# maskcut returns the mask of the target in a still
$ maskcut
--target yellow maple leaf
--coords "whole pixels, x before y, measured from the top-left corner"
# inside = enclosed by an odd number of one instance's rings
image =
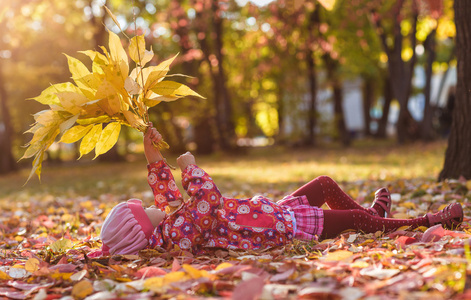
[[[119,135],[121,128],[121,124],[117,122],[112,122],[105,127],[101,133],[100,137],[96,144],[95,151],[95,158],[100,155],[107,152],[108,151],[115,145],[118,140]]]
[[[171,81],[161,81],[154,85],[152,89],[151,88],[152,92],[156,93],[156,94],[168,97],[176,97],[178,98],[188,96],[194,96],[202,98],[205,98],[200,95],[185,85],[177,82]]]
[[[6,273],[0,270],[0,280],[8,280],[12,278]]]
[[[183,264],[182,267],[187,273],[191,278],[196,279],[203,277],[209,277],[209,273],[205,270],[199,270],[188,264]]]
[[[32,273],[38,270],[39,268],[39,263],[40,263],[38,259],[34,258],[30,258],[26,261],[25,266],[25,270]]]
[[[227,262],[224,262],[220,264],[215,268],[216,271],[221,270],[225,268],[231,267],[234,265]]]
[[[93,126],[93,127],[83,138],[79,149],[80,153],[80,157],[81,157],[94,149],[101,135],[102,129],[102,124],[97,124]]]
[[[73,143],[81,139],[82,138],[92,129],[93,125],[91,124],[87,126],[78,125],[69,129],[62,136],[60,142],[67,143]]]
[[[72,241],[68,239],[59,239],[49,246],[49,249],[54,252],[57,253],[65,251],[71,249],[72,245]]]
[[[73,286],[72,291],[71,293],[74,298],[78,299],[82,299],[93,293],[93,287],[91,283],[87,280],[84,280],[80,281]]]
[[[164,284],[164,278],[162,277],[152,277],[150,278],[145,280],[143,285],[145,289],[147,289],[154,292],[160,292],[163,290]]]
[[[328,253],[325,257],[324,255],[324,260],[329,261],[337,261],[344,260],[351,257],[354,254],[350,251],[344,250],[339,250],[337,251]]]

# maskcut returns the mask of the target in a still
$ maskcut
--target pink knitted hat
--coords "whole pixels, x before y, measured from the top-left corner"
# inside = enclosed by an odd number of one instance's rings
[[[154,228],[142,205],[142,201],[137,199],[133,199],[123,202],[115,206],[108,215],[103,223],[100,236],[103,243],[102,252],[103,255],[112,254],[137,254],[138,251],[143,249],[148,245],[148,241],[153,232]]]

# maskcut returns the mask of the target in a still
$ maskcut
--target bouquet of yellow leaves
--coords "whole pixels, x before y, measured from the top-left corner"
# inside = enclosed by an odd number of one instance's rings
[[[169,68],[176,56],[165,61],[156,66],[144,67],[154,56],[153,50],[146,50],[144,35],[133,37],[130,41],[128,50],[129,56],[135,63],[136,67],[130,72],[128,56],[122,45],[120,38],[114,33],[109,30],[109,50],[101,46],[104,54],[90,50],[80,52],[89,57],[93,62],[91,72],[80,60],[66,55],[68,60],[68,65],[75,85],[70,82],[55,84],[44,90],[39,96],[31,99],[49,106],[49,109],[38,112],[34,116],[35,122],[27,132],[34,133],[31,141],[27,144],[28,148],[21,159],[35,157],[32,164],[32,169],[28,181],[35,172],[40,177],[42,163],[45,151],[52,145],[58,135],[62,135],[59,142],[68,143],[73,143],[82,139],[80,146],[80,157],[95,149],[95,158],[111,149],[117,142],[122,125],[127,125],[142,132],[146,131],[149,119],[147,110],[163,101],[173,101],[186,96],[194,96],[204,98],[185,85],[172,81],[162,81],[165,77],[185,75],[168,75]],[[162,141],[158,146],[168,148],[167,144]]]

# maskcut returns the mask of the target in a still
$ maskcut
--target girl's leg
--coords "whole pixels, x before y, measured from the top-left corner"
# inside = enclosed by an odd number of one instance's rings
[[[351,210],[324,210],[324,225],[323,232],[320,239],[334,238],[344,231],[351,229],[364,232],[365,233],[373,233],[379,231],[388,232],[393,231],[403,226],[409,226],[413,228],[416,228],[420,226],[424,226],[428,227],[430,226],[428,218],[426,216],[413,219],[390,219],[373,216],[364,210],[353,209]]]
[[[371,215],[373,213],[364,208],[356,202],[343,191],[334,180],[327,176],[319,176],[303,186],[291,194],[293,196],[299,196],[306,195],[310,205],[320,207],[325,203],[330,208],[336,210],[343,210],[356,209],[364,211]],[[384,208],[375,204],[373,207],[380,216],[384,216]]]

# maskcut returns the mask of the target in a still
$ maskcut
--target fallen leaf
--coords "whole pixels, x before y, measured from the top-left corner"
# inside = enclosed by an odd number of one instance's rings
[[[152,267],[145,267],[138,270],[134,275],[135,277],[143,279],[152,277],[166,275],[167,273],[166,271],[160,268],[151,266]]]
[[[224,262],[220,264],[214,269],[217,271],[221,270],[225,268],[232,267],[233,265],[233,264],[226,262]]]
[[[75,298],[82,299],[93,293],[93,287],[89,280],[82,280],[74,285],[72,289],[72,296]]]
[[[361,270],[360,271],[361,276],[362,275],[371,277],[379,279],[385,279],[390,278],[394,276],[399,273],[400,273],[400,270],[396,269],[384,269],[375,267],[371,267],[369,268],[365,268]]]
[[[336,295],[336,291],[334,288],[326,287],[306,287],[297,293],[299,299],[333,299],[340,298]]]
[[[404,236],[400,236],[400,237],[396,239],[395,244],[401,248],[403,248],[407,245],[414,243],[418,241],[416,238]]]
[[[63,251],[68,250],[72,247],[72,243],[71,240],[67,239],[61,239],[59,240],[58,240],[49,246],[49,249],[54,252],[56,253],[63,252]]]
[[[354,254],[350,251],[344,250],[337,250],[339,251],[331,252],[330,252],[325,256],[322,258],[326,261],[337,261],[344,260],[351,257]]]
[[[25,270],[24,268],[13,267],[9,269],[8,275],[12,278],[17,278],[15,279],[22,278],[23,278],[29,275],[30,273]]]
[[[7,280],[12,278],[6,273],[0,270],[0,280]]]
[[[27,260],[25,264],[25,270],[29,272],[33,273],[39,269],[39,260],[35,258],[31,258]]]
[[[237,285],[234,289],[232,296],[232,299],[237,300],[253,300],[258,298],[261,294],[263,289],[264,283],[263,279],[259,277],[254,277],[249,280],[243,281]]]
[[[70,276],[70,280],[74,281],[78,281],[82,280],[84,276],[88,273],[87,270],[82,270]]]

